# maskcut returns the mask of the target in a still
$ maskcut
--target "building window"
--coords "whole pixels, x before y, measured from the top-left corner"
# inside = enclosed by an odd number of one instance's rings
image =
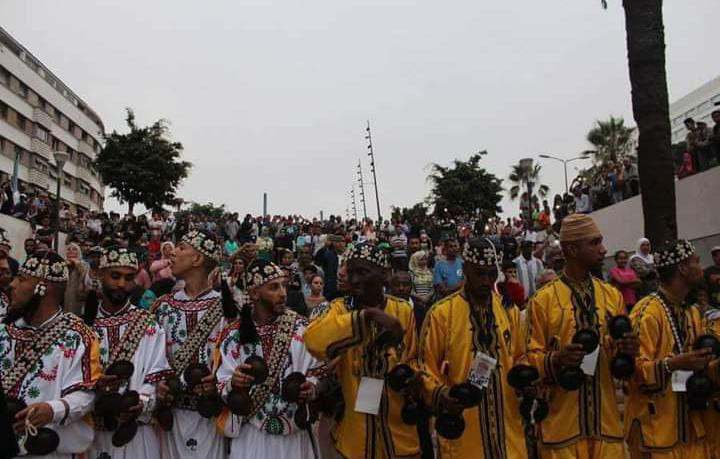
[[[20,130],[25,131],[27,127],[27,121],[25,117],[19,113],[16,112],[16,114],[17,126]]]
[[[8,72],[6,71],[4,67],[0,66],[0,83],[4,85],[6,85],[8,84],[9,76]]]
[[[35,125],[34,130],[35,130],[34,135],[39,139],[46,143],[50,144],[50,136],[48,131],[42,127],[38,125]]]

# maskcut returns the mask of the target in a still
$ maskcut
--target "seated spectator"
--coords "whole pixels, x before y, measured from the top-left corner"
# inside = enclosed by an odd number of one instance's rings
[[[680,167],[677,171],[676,174],[679,179],[684,178],[695,173],[695,168],[694,168],[692,155],[687,151],[685,151],[682,156],[682,163]]]

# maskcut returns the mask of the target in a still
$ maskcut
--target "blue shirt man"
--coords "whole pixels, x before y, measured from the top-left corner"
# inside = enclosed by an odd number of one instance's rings
[[[463,270],[463,260],[458,256],[459,250],[459,244],[457,240],[449,240],[445,242],[445,253],[446,259],[438,261],[435,266],[433,276],[433,285],[441,296],[444,297],[452,293],[462,287],[464,279]]]

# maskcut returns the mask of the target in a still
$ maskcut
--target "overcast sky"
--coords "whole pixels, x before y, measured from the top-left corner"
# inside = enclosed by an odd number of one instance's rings
[[[358,158],[362,158],[367,182],[371,182],[364,132],[367,118],[372,124],[382,207],[412,205],[427,196],[427,166],[434,161],[444,164],[486,148],[485,166],[499,177],[506,178],[514,162],[543,152],[568,158],[587,148],[584,139],[594,120],[618,114],[632,124],[623,12],[620,0],[611,0],[610,10],[602,11],[599,0],[450,1],[404,0],[210,0],[202,1],[158,0],[97,1],[3,0],[0,4],[1,24],[101,115],[107,129],[124,131],[124,107],[133,107],[141,124],[164,118],[170,120],[173,137],[185,144],[184,158],[195,164],[179,195],[189,201],[223,203],[240,212],[261,213],[263,191],[269,192],[270,213],[301,213],[308,217],[346,212]],[[665,1],[670,97],[676,99],[720,74],[716,48],[720,4],[717,0]],[[561,163],[543,163],[543,182],[559,193],[564,188]],[[376,214],[371,185],[367,187],[369,214]],[[502,202],[507,214],[516,214],[517,203]],[[118,204],[108,201],[107,208],[118,209]]]

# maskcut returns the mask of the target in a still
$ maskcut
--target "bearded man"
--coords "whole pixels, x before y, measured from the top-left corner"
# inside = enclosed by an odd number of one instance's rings
[[[119,447],[113,446],[113,426],[107,425],[102,416],[95,416],[96,437],[90,450],[90,457],[127,458],[151,457],[160,450],[159,440],[150,423],[156,403],[156,384],[170,373],[165,350],[165,333],[152,314],[130,303],[129,298],[134,288],[138,269],[137,255],[125,248],[110,248],[103,251],[99,264],[102,300],[99,304],[87,305],[85,313],[86,322],[91,325],[100,339],[100,357],[105,372],[123,362],[131,362],[133,371],[128,379],[118,379],[117,375],[104,375],[97,384],[101,397],[111,392],[124,394],[133,391],[137,392],[139,402],[122,415],[124,421],[139,423],[137,433],[129,443]]]
[[[94,333],[74,314],[64,313],[60,305],[68,277],[68,268],[64,260],[54,252],[46,251],[30,255],[11,284],[11,303],[8,313],[0,327],[0,361],[2,365],[2,389],[17,411],[14,415],[14,430],[20,437],[22,449],[21,454],[47,454],[42,457],[69,459],[87,450],[93,439],[93,428],[81,419],[92,409],[94,398],[93,388],[101,373],[98,340]]]

